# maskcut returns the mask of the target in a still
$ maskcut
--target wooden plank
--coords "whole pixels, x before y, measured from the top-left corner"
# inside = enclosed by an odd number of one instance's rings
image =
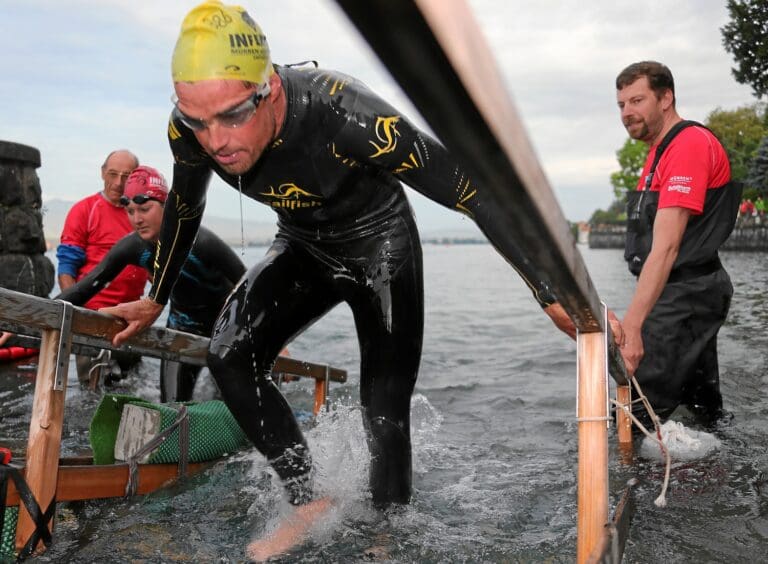
[[[605,348],[604,333],[584,333],[577,338],[578,360],[578,473],[577,496],[578,507],[577,524],[577,562],[583,563],[592,552],[599,540],[605,525],[608,521],[608,438],[607,381],[605,361]]]
[[[126,326],[125,322],[115,317],[80,307],[74,306],[71,330],[73,343],[108,349],[135,352],[143,355],[174,360],[200,366],[205,365],[207,352],[208,339],[203,337],[159,327],[151,327],[130,339],[126,345],[117,349],[111,343],[112,338]],[[55,301],[0,288],[0,309],[3,326],[14,332],[29,335],[29,327],[39,331],[58,328],[63,307],[62,303]]]
[[[62,390],[54,390],[54,384],[60,332],[52,329],[47,329],[43,331],[31,418],[27,452],[26,481],[43,514],[53,501],[56,491],[58,464],[63,423],[66,382],[66,362],[64,368]],[[22,507],[19,512],[16,539],[16,549],[21,550],[35,532],[35,525],[26,509]],[[49,523],[49,530],[53,530],[53,519]]]
[[[633,488],[637,481],[633,479],[628,483],[616,508],[612,522],[607,524],[599,541],[594,550],[587,560],[587,564],[621,564],[625,545],[629,534],[629,530],[635,511]]]
[[[327,394],[327,388],[328,384],[325,380],[317,379],[315,382],[315,389],[313,411],[313,415],[317,416],[318,414],[326,404]]]
[[[56,501],[89,500],[124,496],[129,473],[127,464],[99,465],[92,465],[92,459],[80,461],[71,461],[64,459],[58,469],[58,481],[56,491]],[[177,478],[178,464],[142,464],[138,465],[139,479],[138,494],[147,494],[159,489]],[[12,506],[19,505],[19,497],[16,489],[11,481],[8,492],[7,505]],[[188,470],[190,475],[197,473],[214,464],[216,461],[199,463],[189,463]]]
[[[470,9],[464,0],[336,0],[360,31],[440,139],[476,181],[495,195],[497,205],[507,212],[509,219],[506,227],[529,255],[536,258],[536,266],[551,284],[561,303],[581,332],[604,331],[603,320],[598,296],[568,225],[544,174],[489,49]],[[611,373],[618,384],[628,383],[619,349],[611,345],[609,351]]]
[[[111,338],[125,326],[123,320],[83,308],[74,306],[72,325],[72,348],[74,353],[86,353],[90,350],[105,349],[133,352],[152,357],[179,361],[198,366],[206,366],[209,338],[165,328],[152,327],[131,339],[127,344],[119,348],[112,346]],[[59,328],[63,305],[58,302],[0,288],[0,328],[24,335],[39,335],[41,330]],[[295,376],[325,379],[327,365],[308,362],[288,357],[279,357],[273,370]],[[331,366],[329,380],[336,382],[346,382],[348,372]],[[31,343],[30,339],[25,339],[25,343]]]
[[[622,445],[632,445],[632,436],[631,427],[632,423],[630,417],[625,413],[623,409],[617,408],[616,413],[616,422],[618,441]],[[617,403],[631,409],[631,387],[628,385],[624,386],[617,386],[616,393]]]
[[[507,226],[523,249],[536,259],[537,266],[550,282],[562,304],[581,332],[602,330],[599,299],[566,221],[541,168],[475,19],[465,2],[458,0],[337,0],[406,92],[437,135],[475,180],[496,196],[496,203],[510,217]]]
[[[335,382],[342,383],[347,381],[347,371],[321,364],[317,364],[299,360],[291,357],[279,356],[273,368],[273,372],[281,372],[289,375],[313,378],[317,380],[324,380],[326,376],[326,369],[329,369],[328,376],[329,380]]]
[[[572,235],[537,159],[479,28],[464,0],[337,0],[445,145],[474,179],[494,196],[495,203],[509,218],[506,227],[551,285],[560,302],[580,332],[579,347],[579,522],[578,561],[582,563],[597,540],[608,515],[607,458],[607,394],[605,358],[610,355],[611,365],[619,368],[611,373],[620,385],[627,382],[622,358],[613,343],[605,351],[604,332],[611,333],[604,320],[598,296]]]

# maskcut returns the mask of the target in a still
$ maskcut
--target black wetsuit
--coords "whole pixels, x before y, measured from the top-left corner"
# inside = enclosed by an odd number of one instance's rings
[[[166,326],[169,328],[209,337],[226,298],[245,271],[245,267],[232,248],[207,229],[201,227],[170,296],[169,314]],[[113,246],[104,258],[89,274],[55,298],[82,305],[114,279],[128,265],[140,266],[154,276],[154,263],[155,243],[143,241],[135,231],[125,236]],[[163,360],[161,364],[160,381],[161,401],[186,401],[190,399],[201,367]]]
[[[441,145],[417,129],[399,113],[356,80],[335,72],[277,67],[287,99],[286,119],[277,137],[255,166],[240,178],[226,173],[203,151],[191,130],[172,118],[168,133],[176,164],[157,259],[160,266],[149,296],[163,304],[203,213],[207,185],[212,171],[244,194],[273,208],[278,216],[278,236],[262,261],[250,270],[225,307],[213,333],[208,363],[225,400],[243,429],[284,481],[292,503],[302,503],[311,497],[311,461],[304,438],[284,398],[270,378],[271,367],[284,344],[343,300],[353,312],[361,352],[360,395],[372,459],[370,480],[374,503],[408,502],[411,490],[410,399],[416,380],[422,347],[423,317],[422,258],[418,231],[400,180],[439,203],[471,216],[492,242],[524,278],[542,305],[549,305],[554,298],[508,234],[505,217],[490,195],[474,184]]]

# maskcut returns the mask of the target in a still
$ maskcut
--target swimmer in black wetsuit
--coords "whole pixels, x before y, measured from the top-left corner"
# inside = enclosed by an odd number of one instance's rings
[[[168,189],[164,177],[152,167],[140,166],[129,175],[121,202],[125,207],[134,231],[117,242],[97,266],[85,277],[55,298],[82,305],[114,279],[128,264],[145,268],[153,277],[155,271],[154,262],[155,247],[160,230]],[[211,335],[215,321],[227,297],[245,271],[244,265],[230,247],[206,228],[200,227],[198,235],[181,271],[171,294],[167,327],[207,337]],[[160,375],[161,402],[186,401],[191,399],[201,367],[162,359]]]
[[[346,301],[353,313],[361,352],[360,395],[371,454],[370,483],[374,504],[407,503],[411,494],[410,400],[420,363],[423,326],[422,250],[413,215],[400,180],[433,200],[472,217],[493,244],[523,278],[544,310],[562,327],[550,289],[505,229],[508,218],[493,197],[470,179],[440,144],[417,129],[401,114],[353,78],[333,71],[272,66],[265,36],[243,9],[211,1],[192,10],[183,22],[172,65],[177,101],[167,130],[175,159],[174,176],[156,259],[158,267],[148,299],[105,310],[128,320],[128,329],[115,337],[116,345],[153,322],[166,300],[200,223],[212,171],[244,194],[272,207],[278,215],[278,236],[262,261],[250,270],[224,307],[211,339],[208,364],[228,405],[242,427],[285,483],[291,502],[304,508],[299,522],[312,521],[311,459],[305,441],[288,405],[270,378],[271,367],[283,345],[336,305]],[[249,547],[250,556],[274,554],[297,540],[295,530],[259,548]]]

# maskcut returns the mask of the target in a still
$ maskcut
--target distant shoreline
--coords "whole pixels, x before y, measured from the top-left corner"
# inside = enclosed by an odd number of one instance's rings
[[[442,246],[459,245],[486,245],[490,243],[485,239],[469,237],[468,238],[458,237],[428,237],[421,240],[422,245],[438,245]],[[246,247],[267,247],[272,244],[273,238],[268,239],[251,241],[246,241]],[[55,249],[60,242],[59,238],[49,238],[46,238],[46,244],[48,249]],[[240,247],[242,243],[240,239],[222,238],[224,242],[234,247]]]

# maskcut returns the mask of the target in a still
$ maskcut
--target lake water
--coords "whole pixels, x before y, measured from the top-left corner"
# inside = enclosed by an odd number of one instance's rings
[[[426,325],[422,366],[413,401],[414,496],[411,505],[382,514],[371,509],[366,491],[368,456],[358,407],[358,354],[351,314],[346,306],[338,307],[290,346],[292,356],[345,368],[351,373],[348,384],[331,386],[332,407],[306,435],[318,466],[320,490],[339,499],[339,506],[302,546],[278,562],[574,562],[576,551],[576,494],[577,426],[575,420],[575,344],[554,329],[514,273],[489,245],[447,246],[427,245],[424,250],[426,306]],[[658,463],[638,458],[630,467],[619,463],[613,429],[611,433],[611,502],[614,506],[628,478],[638,477],[637,508],[625,553],[625,562],[763,562],[768,551],[768,398],[764,397],[768,378],[767,325],[768,253],[730,253],[722,255],[736,290],[730,316],[720,335],[720,365],[725,406],[735,416],[716,430],[723,446],[705,459],[673,464],[667,508],[655,507],[664,468]],[[226,459],[200,475],[145,497],[59,505],[54,545],[38,562],[241,562],[246,541],[273,527],[288,510],[279,484],[258,452],[248,450]],[[28,430],[35,372],[5,366],[0,373],[0,443],[22,452]],[[622,316],[634,286],[619,251],[581,249],[601,297]],[[88,443],[85,429],[99,397],[69,384],[62,454],[79,454]],[[130,376],[117,390],[157,400],[157,361],[145,360],[138,374]],[[306,408],[312,401],[311,382],[285,384],[284,389],[292,405]],[[213,393],[211,382],[202,382],[196,393],[203,399]],[[252,264],[265,249],[248,248],[245,261]]]

